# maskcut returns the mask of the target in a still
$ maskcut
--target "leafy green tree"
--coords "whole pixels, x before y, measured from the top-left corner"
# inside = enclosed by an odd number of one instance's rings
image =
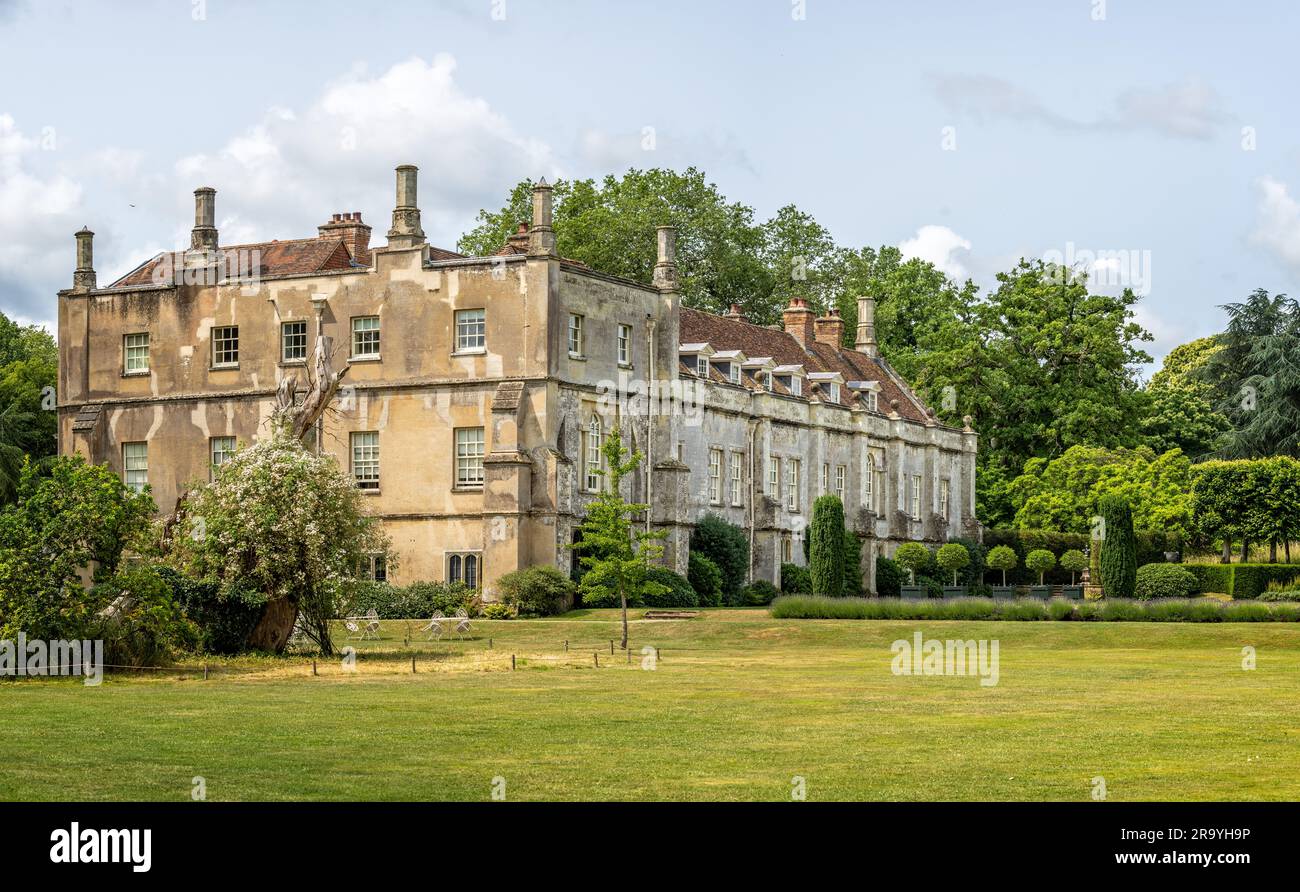
[[[844,564],[844,523],[843,504],[837,496],[828,494],[815,499],[809,532],[810,540],[810,568],[814,594],[835,597],[843,596],[845,575]]]
[[[1006,588],[1006,572],[1015,568],[1018,563],[1018,557],[1012,548],[1006,545],[998,545],[989,551],[987,558],[987,565],[991,568],[1000,570],[1002,575],[1002,587]]]
[[[1061,568],[1071,573],[1071,585],[1075,585],[1076,574],[1082,571],[1088,564],[1088,558],[1079,549],[1070,549],[1063,553],[1059,561]]]
[[[666,531],[648,531],[633,523],[636,517],[648,510],[649,505],[628,503],[622,496],[622,481],[638,467],[644,458],[639,451],[631,453],[624,447],[620,428],[616,425],[601,447],[606,466],[598,472],[607,478],[597,497],[589,506],[581,527],[582,535],[580,543],[574,547],[586,552],[580,559],[585,570],[580,585],[582,592],[609,593],[617,596],[622,614],[622,647],[626,650],[628,637],[627,605],[630,597],[649,603],[657,595],[668,594],[669,587],[652,579],[652,562],[663,555],[665,549],[657,542],[666,536]]]
[[[1045,573],[1054,568],[1057,563],[1057,559],[1051,551],[1044,549],[1031,550],[1026,556],[1025,564],[1028,569],[1039,574],[1039,584],[1043,586]]]
[[[701,553],[692,551],[688,559],[688,580],[698,596],[700,607],[716,607],[722,604],[722,573],[717,564]]]
[[[947,543],[939,548],[936,557],[937,562],[940,567],[952,573],[952,585],[957,586],[957,573],[970,564],[970,555],[965,546],[957,543]]]
[[[23,462],[28,457],[42,467],[56,454],[57,444],[55,402],[54,396],[57,379],[57,347],[49,333],[40,328],[19,326],[0,313],[0,504],[12,501],[15,496]]]
[[[863,575],[861,565],[862,542],[852,530],[845,529],[843,534],[844,576],[844,594],[848,596],[857,597],[861,595],[863,590]]]
[[[1148,448],[1113,449],[1075,445],[1053,460],[1034,458],[1025,463],[1023,473],[1007,486],[1008,501],[1015,512],[1012,524],[1015,528],[1087,533],[1091,528],[1091,518],[1098,514],[1098,501],[1106,495],[1120,495],[1136,507],[1133,526],[1140,530],[1160,530],[1185,541],[1192,531],[1191,462],[1177,449],[1158,456]]]
[[[772,304],[772,277],[762,258],[766,237],[753,218],[753,208],[729,201],[694,167],[681,172],[655,168],[647,170],[628,169],[622,176],[555,182],[553,223],[559,254],[605,272],[649,283],[657,259],[656,226],[673,225],[678,229],[677,264],[685,304],[720,313],[738,302],[757,323],[779,321],[779,309]],[[501,248],[519,223],[531,220],[531,180],[516,184],[503,208],[497,211],[480,210],[477,226],[459,240],[458,250],[471,255],[491,255]]]
[[[1256,474],[1252,462],[1245,460],[1211,461],[1195,465],[1192,474],[1192,511],[1195,518],[1195,529],[1202,542],[1222,541],[1222,563],[1230,563],[1233,542],[1240,541],[1243,557],[1248,554],[1250,538],[1256,524],[1252,516],[1252,499],[1250,494],[1255,484]]]
[[[96,581],[106,581],[114,575],[125,551],[143,547],[154,505],[149,495],[126,488],[119,477],[105,466],[87,465],[80,456],[55,459],[43,476],[29,460],[22,468],[14,502],[0,509],[0,638],[8,638],[22,630],[34,638],[76,637],[101,605],[82,586],[82,573],[89,571]]]
[[[1153,376],[1146,389],[1150,402],[1149,412],[1142,420],[1142,432],[1147,445],[1158,453],[1178,449],[1194,459],[1206,458],[1217,449],[1230,424],[1227,418],[1215,408],[1215,389],[1205,378],[1205,369],[1212,356],[1222,348],[1215,337],[1206,337],[1175,347],[1165,358],[1161,369]]]
[[[932,557],[929,550],[922,544],[918,542],[905,542],[898,547],[893,558],[895,562],[909,572],[911,586],[916,584],[917,572],[927,567]]]
[[[266,605],[261,620],[250,636],[249,647],[282,651],[298,618],[304,632],[328,655],[333,653],[330,622],[338,616],[344,593],[343,581],[353,578],[366,558],[383,553],[390,569],[396,565],[379,522],[365,512],[362,492],[331,456],[314,454],[285,430],[277,429],[267,438],[239,450],[214,471],[213,480],[192,490],[166,548],[171,559],[189,578],[217,584],[226,600],[243,605],[255,594]]]
[[[779,310],[789,304],[791,297],[806,297],[818,313],[835,306],[842,289],[843,266],[840,251],[830,233],[810,216],[793,205],[788,205],[778,210],[775,216],[762,225],[761,259],[771,278],[772,288],[768,302],[769,313],[759,312],[757,321],[779,321]]]
[[[1101,583],[1105,597],[1133,598],[1136,581],[1136,543],[1130,506],[1124,498],[1111,495],[1101,499],[1099,505],[1100,515],[1103,524],[1100,561]]]

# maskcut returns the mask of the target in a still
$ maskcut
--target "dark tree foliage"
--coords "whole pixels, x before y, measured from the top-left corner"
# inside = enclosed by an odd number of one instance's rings
[[[707,514],[697,522],[690,541],[691,551],[700,553],[716,564],[722,574],[722,587],[724,602],[729,606],[735,606],[741,603],[741,592],[749,573],[749,544],[745,532],[739,527],[716,515]]]
[[[810,567],[814,594],[833,597],[844,595],[845,571],[845,532],[843,506],[839,498],[833,495],[825,495],[815,499],[810,530]]]
[[[1100,501],[1099,508],[1103,522],[1100,564],[1102,589],[1105,597],[1119,597],[1130,598],[1134,596],[1136,581],[1136,544],[1130,507],[1127,501],[1121,497],[1107,496]]]

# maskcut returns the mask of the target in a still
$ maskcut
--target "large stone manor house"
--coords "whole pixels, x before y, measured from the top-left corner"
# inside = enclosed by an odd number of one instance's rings
[[[308,377],[316,344],[330,338],[336,367],[347,364],[343,385],[316,429],[315,443],[352,476],[392,539],[396,565],[373,559],[367,572],[395,581],[460,580],[486,589],[508,571],[539,563],[571,568],[571,544],[589,502],[602,485],[600,444],[616,428],[646,459],[627,485],[629,498],[651,505],[645,524],[667,532],[665,562],[684,573],[692,525],[713,512],[743,527],[752,542],[750,578],[778,581],[781,562],[804,563],[803,539],[816,496],[835,492],[863,545],[864,579],[872,586],[875,559],[908,539],[931,541],[979,533],[974,517],[975,431],[942,425],[876,351],[872,298],[861,298],[855,349],[843,348],[843,322],[836,313],[818,319],[801,298],[792,301],[779,328],[750,324],[736,307],[721,317],[680,306],[673,229],[660,227],[652,285],[609,275],[556,255],[551,189],[543,181],[533,191],[532,217],[493,256],[469,257],[428,244],[421,226],[415,166],[397,167],[395,209],[385,245],[375,246],[359,212],[335,213],[311,237],[237,246],[220,245],[213,188],[198,188],[191,248],[154,257],[108,286],[99,288],[93,266],[93,232],[79,231],[73,287],[58,293],[60,451],[110,465],[133,487],[149,487],[160,511],[169,512],[188,485],[204,479],[237,448],[267,435],[281,380]]]

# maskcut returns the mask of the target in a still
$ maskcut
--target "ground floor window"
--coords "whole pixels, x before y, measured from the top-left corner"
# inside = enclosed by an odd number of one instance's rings
[[[446,582],[451,583],[461,583],[476,590],[480,587],[481,573],[481,555],[477,553],[452,553],[447,556]]]
[[[386,557],[382,554],[373,554],[367,556],[362,559],[362,571],[360,575],[366,578],[379,582],[383,582],[387,581],[386,563]]]

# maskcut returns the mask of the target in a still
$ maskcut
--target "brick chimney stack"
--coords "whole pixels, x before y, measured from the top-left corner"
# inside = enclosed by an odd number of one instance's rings
[[[741,307],[738,303],[732,303],[728,312],[724,314],[724,318],[732,319],[732,320],[744,322],[748,321],[746,316],[743,313]]]
[[[215,226],[215,189],[211,187],[201,187],[195,190],[195,224],[192,230],[192,241],[191,250],[208,254],[215,254],[218,249],[218,232]]]
[[[370,261],[369,240],[373,229],[362,221],[361,212],[347,212],[339,214],[334,214],[329,222],[318,227],[319,238],[342,238],[353,260],[359,263],[368,265]]]
[[[79,291],[86,291],[96,288],[96,275],[93,265],[93,238],[94,234],[88,227],[84,227],[75,234],[76,244],[76,267],[74,272],[73,289]]]
[[[529,231],[528,255],[533,256],[551,256],[555,255],[556,239],[552,226],[553,218],[553,190],[543,177],[532,189],[532,221]]]
[[[829,311],[828,316],[815,319],[815,335],[817,342],[839,349],[843,344],[844,322],[836,307]]]
[[[793,336],[804,347],[815,341],[814,314],[803,297],[792,297],[788,306],[783,312],[783,323],[785,332]]]
[[[878,355],[878,349],[875,337],[874,319],[875,307],[875,298],[862,296],[858,298],[858,322],[855,340],[855,351],[874,357]]]
[[[393,248],[411,248],[425,244],[425,235],[421,227],[421,220],[417,200],[417,179],[418,167],[407,164],[396,167],[396,205],[393,212],[392,228],[388,231],[388,247]]]

